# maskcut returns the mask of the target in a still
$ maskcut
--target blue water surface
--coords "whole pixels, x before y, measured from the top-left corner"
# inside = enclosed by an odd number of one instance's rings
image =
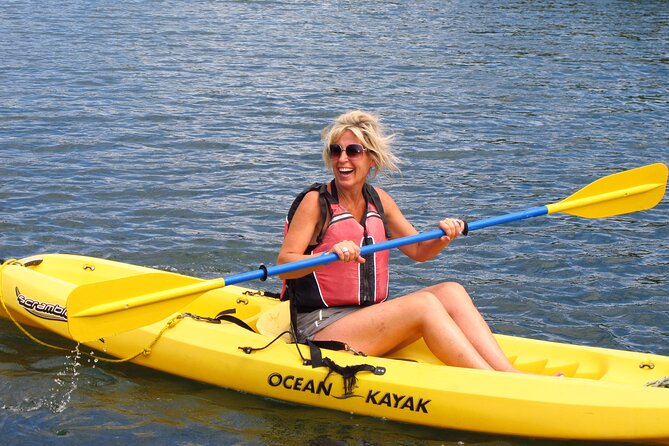
[[[669,159],[669,5],[664,0],[485,1],[165,1],[62,1],[7,1],[0,4],[0,258],[10,258],[50,252],[85,254],[211,278],[253,270],[261,263],[273,264],[282,239],[283,219],[292,198],[311,182],[329,179],[320,156],[320,130],[340,113],[355,107],[374,111],[395,136],[394,148],[403,161],[401,174],[381,175],[374,182],[390,192],[419,231],[432,230],[440,217],[455,216],[476,220],[559,201],[599,177]],[[393,252],[392,291],[396,296],[433,282],[456,279],[465,285],[496,332],[587,345],[669,354],[669,206],[666,199],[652,210],[602,220],[556,215],[485,229],[459,240],[432,262],[417,264]],[[5,444],[343,445],[444,444],[530,445],[540,442],[423,428],[277,402],[186,381],[130,365],[100,365],[73,352],[60,352],[32,343],[9,322],[0,321],[0,434]],[[278,278],[249,286],[279,290]]]

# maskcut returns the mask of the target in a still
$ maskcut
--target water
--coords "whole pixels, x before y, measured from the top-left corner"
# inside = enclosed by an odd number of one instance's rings
[[[342,111],[357,107],[375,111],[396,135],[395,148],[404,161],[402,175],[382,176],[375,182],[389,191],[419,230],[430,230],[441,216],[459,216],[474,220],[558,201],[603,175],[669,159],[669,8],[665,0],[368,2],[176,1],[95,1],[87,2],[3,2],[0,6],[0,258],[51,252],[87,254],[209,278],[244,272],[262,263],[273,264],[281,241],[282,219],[292,198],[307,184],[328,178],[319,156],[319,131]],[[588,220],[561,215],[534,219],[475,232],[429,263],[415,264],[394,254],[392,290],[397,295],[431,282],[456,279],[466,285],[496,332],[582,344],[668,354],[669,300],[669,206],[666,199],[653,210],[609,219]],[[422,428],[276,402],[166,376],[131,365],[102,364],[34,344],[7,322],[0,321],[0,433],[7,444],[241,444],[256,445],[479,444],[530,445],[533,441]],[[251,286],[279,289],[277,279]]]

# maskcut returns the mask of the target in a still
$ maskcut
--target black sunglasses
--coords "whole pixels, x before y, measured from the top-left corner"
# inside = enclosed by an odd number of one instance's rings
[[[338,144],[332,144],[329,146],[330,156],[332,158],[339,158],[344,150],[348,158],[356,158],[363,154],[368,149],[360,144],[350,144],[344,149]]]

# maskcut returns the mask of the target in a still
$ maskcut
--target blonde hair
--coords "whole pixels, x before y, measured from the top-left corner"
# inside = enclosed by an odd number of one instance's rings
[[[324,143],[323,158],[326,166],[330,171],[333,168],[331,159],[329,145],[335,143],[346,131],[350,130],[363,144],[368,150],[369,154],[375,162],[376,170],[372,176],[383,170],[399,171],[398,165],[400,161],[391,151],[390,143],[395,135],[385,135],[384,130],[377,116],[370,113],[358,110],[353,110],[340,115],[336,119],[334,123],[324,128],[321,135]]]

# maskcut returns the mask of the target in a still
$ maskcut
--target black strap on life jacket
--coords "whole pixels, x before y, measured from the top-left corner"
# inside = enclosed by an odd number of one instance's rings
[[[301,202],[308,193],[315,190],[319,191],[319,202],[321,210],[321,222],[323,226],[317,238],[317,244],[320,244],[326,230],[325,224],[331,215],[331,205],[339,202],[335,181],[333,179],[330,183],[332,193],[327,190],[327,183],[314,183],[300,193],[295,199],[291,205],[286,218],[289,225]],[[366,182],[363,188],[363,195],[367,203],[371,202],[376,208],[383,222],[386,236],[389,240],[391,236],[384,210],[381,200],[375,188]],[[366,218],[366,211],[363,218]]]
[[[323,226],[317,237],[317,244],[320,244],[325,232],[325,223],[328,219],[331,213],[330,204],[337,202],[327,190],[327,183],[313,183],[313,184],[301,192],[295,199],[291,205],[286,218],[289,226],[293,217],[304,198],[309,192],[316,190],[319,192],[319,200],[321,212],[321,221]]]

